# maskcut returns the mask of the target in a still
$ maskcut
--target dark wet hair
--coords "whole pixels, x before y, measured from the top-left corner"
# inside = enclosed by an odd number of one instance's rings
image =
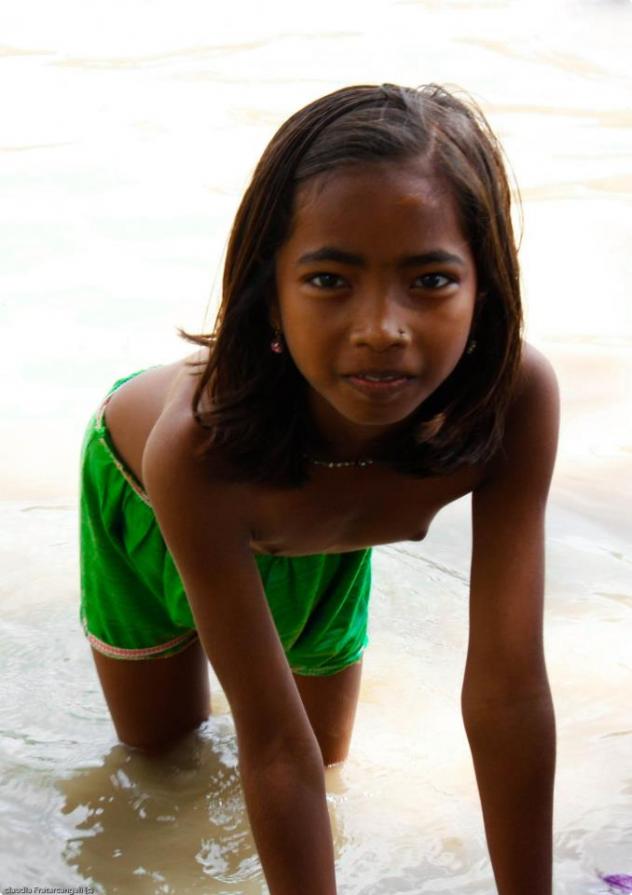
[[[276,252],[289,236],[297,187],[310,178],[352,163],[424,159],[453,192],[464,232],[475,260],[479,290],[471,332],[477,350],[463,354],[454,371],[409,418],[409,424],[384,445],[383,459],[404,474],[426,476],[451,472],[461,465],[488,460],[500,446],[507,407],[514,388],[520,358],[522,319],[518,262],[510,211],[510,189],[500,146],[478,105],[434,84],[416,88],[387,85],[345,87],[316,100],[291,116],[277,131],[263,153],[236,214],[229,241],[223,277],[223,293],[213,332],[207,336],[179,332],[188,341],[211,349],[193,396],[193,412],[199,423],[209,429],[201,452],[220,451],[228,458],[236,480],[298,487],[308,479],[305,452],[309,427],[306,412],[306,383],[287,351],[277,355],[269,349],[273,334],[268,313],[274,298]],[[197,411],[204,392],[212,409],[201,418]]]

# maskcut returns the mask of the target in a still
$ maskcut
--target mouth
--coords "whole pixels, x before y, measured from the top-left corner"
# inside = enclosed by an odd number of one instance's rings
[[[401,371],[383,371],[377,372],[361,371],[356,373],[348,374],[344,376],[355,388],[365,393],[372,394],[390,394],[403,388],[411,382],[415,377]]]
[[[412,374],[400,369],[387,369],[383,370],[367,370],[355,371],[348,374],[343,374],[348,378],[353,378],[371,381],[389,381],[414,378]]]

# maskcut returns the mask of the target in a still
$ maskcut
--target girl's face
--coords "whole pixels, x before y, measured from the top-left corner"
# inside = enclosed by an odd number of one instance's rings
[[[477,282],[474,258],[460,226],[452,191],[420,160],[384,162],[347,166],[313,178],[297,190],[293,230],[276,257],[276,303],[271,311],[271,321],[282,330],[287,348],[308,385],[308,401],[312,420],[336,457],[360,454],[407,419],[452,372],[466,347],[475,305]],[[396,381],[367,382],[365,376],[396,377]]]

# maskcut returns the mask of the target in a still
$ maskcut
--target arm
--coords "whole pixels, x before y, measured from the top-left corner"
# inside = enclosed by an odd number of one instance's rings
[[[556,450],[558,426],[558,396],[555,375],[544,357],[526,348],[520,387],[507,419],[503,449],[485,481],[473,494],[473,550],[471,576],[469,642],[462,696],[462,711],[475,769],[491,861],[500,895],[550,895],[552,888],[552,825],[555,760],[555,721],[543,650],[544,515]]]
[[[160,418],[148,441],[143,462],[143,478],[166,541],[181,576],[204,648],[229,701],[236,726],[241,778],[249,819],[271,895],[336,895],[332,836],[326,801],[324,769],[320,750],[290,671],[262,587],[258,570],[249,546],[250,535],[245,516],[248,505],[243,485],[227,484],[212,463],[194,459],[197,432],[184,416],[179,423],[172,412],[168,420]]]

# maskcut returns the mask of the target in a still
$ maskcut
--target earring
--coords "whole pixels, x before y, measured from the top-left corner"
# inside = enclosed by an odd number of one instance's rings
[[[270,343],[270,347],[273,352],[279,354],[283,352],[283,347],[281,339],[281,330],[274,328],[274,337]]]
[[[476,349],[477,345],[477,341],[474,339],[470,339],[467,346],[466,351],[468,355],[472,354]]]

